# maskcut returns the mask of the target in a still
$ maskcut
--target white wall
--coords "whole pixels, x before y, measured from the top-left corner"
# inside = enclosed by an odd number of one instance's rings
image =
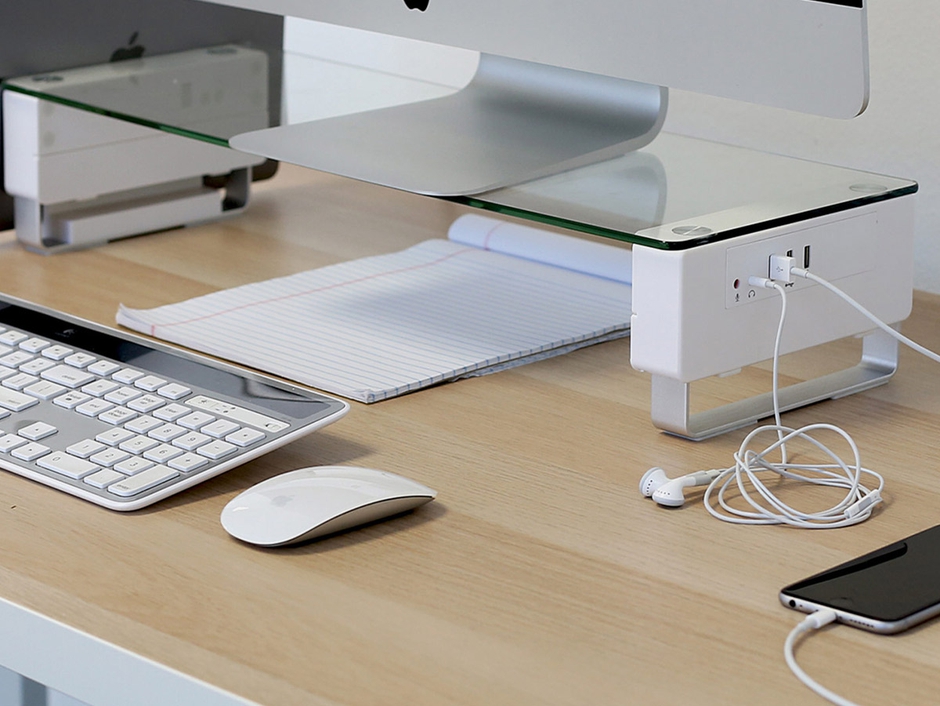
[[[673,91],[670,97],[670,112],[664,129],[773,152],[916,180],[919,184],[915,246],[915,287],[940,294],[940,103],[940,11],[935,0],[869,0],[871,97],[868,109],[858,118],[848,121],[830,120]]]
[[[665,130],[873,172],[913,179],[920,183],[915,248],[915,287],[940,293],[940,145],[940,13],[934,0],[869,0],[869,26],[871,63],[871,100],[867,112],[852,121],[831,120],[675,91],[670,95],[670,110]],[[359,55],[381,65],[390,58],[401,65],[434,67],[433,81],[446,83],[449,74],[457,85],[466,79],[466,58],[459,53],[448,52],[440,61],[401,62],[404,50],[398,44],[378,43],[366,35],[350,35],[343,29],[341,41],[327,43],[323,39],[338,30],[292,20],[288,27],[288,47],[318,47],[321,55],[335,54],[335,58],[348,61]]]

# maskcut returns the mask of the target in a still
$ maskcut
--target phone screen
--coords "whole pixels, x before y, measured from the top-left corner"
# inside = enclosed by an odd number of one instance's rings
[[[898,632],[940,613],[940,526],[936,526],[897,542],[788,586],[781,591],[780,597],[785,606],[809,612],[828,607],[836,612],[841,622],[879,632]]]

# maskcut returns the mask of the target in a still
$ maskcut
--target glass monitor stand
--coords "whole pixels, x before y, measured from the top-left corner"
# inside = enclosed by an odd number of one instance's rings
[[[784,157],[661,132],[660,89],[640,94],[650,107],[620,140],[632,147],[617,156],[520,183],[472,193],[440,197],[483,210],[677,254],[835,215],[911,196],[918,188],[912,181]],[[303,134],[309,122],[353,111],[368,111],[442,98],[458,106],[469,97],[450,88],[424,84],[370,70],[288,53],[255,62],[220,61],[246,52],[258,58],[258,50],[232,45],[6,80],[3,85],[6,90],[223,147],[251,143],[260,136]],[[689,383],[653,373],[653,406],[655,422],[672,433],[700,439],[768,415],[766,400],[699,413],[690,410]],[[859,364],[823,381],[794,391],[788,408],[884,383],[896,369],[896,350],[871,333]],[[506,67],[485,60],[469,95],[485,93]],[[280,124],[270,125],[270,112],[256,108],[268,102],[270,91],[282,92]],[[278,152],[261,156],[302,163],[288,148],[292,140],[277,139]],[[284,65],[284,85],[271,87],[264,69],[268,65]],[[363,87],[363,93],[349,97],[353,86]]]

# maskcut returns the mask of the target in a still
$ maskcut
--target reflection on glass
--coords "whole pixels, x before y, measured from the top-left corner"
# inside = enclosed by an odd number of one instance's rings
[[[660,248],[683,248],[916,192],[913,182],[663,133],[643,149],[610,160],[521,184],[455,200],[478,208]],[[297,55],[269,55],[253,48],[226,45],[8,80],[5,88],[223,145],[233,136],[268,128],[279,113],[295,123],[438,97],[456,89],[381,72]],[[284,66],[284,86],[270,87],[269,68]]]
[[[681,248],[915,192],[914,182],[750,150],[662,132],[651,144],[637,152],[608,161],[512,187],[482,194],[467,201],[475,206],[507,214],[541,220],[623,240],[671,248]]]
[[[5,87],[72,106],[226,145],[229,138],[237,134],[268,127],[270,123],[268,104],[268,55],[261,51],[231,44],[165,55],[128,60],[13,79],[4,83]]]

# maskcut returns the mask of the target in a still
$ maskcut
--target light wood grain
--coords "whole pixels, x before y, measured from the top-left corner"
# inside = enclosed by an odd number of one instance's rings
[[[620,340],[484,378],[462,381],[354,410],[339,423],[155,506],[129,515],[110,512],[11,475],[0,476],[0,596],[251,699],[268,704],[812,704],[821,702],[791,676],[782,659],[783,639],[800,617],[779,605],[776,594],[784,584],[940,521],[940,471],[935,447],[940,421],[940,367],[906,350],[896,380],[874,391],[794,412],[790,424],[825,421],[842,425],[857,438],[866,464],[886,475],[888,502],[871,521],[852,529],[812,532],[773,527],[745,528],[718,523],[694,500],[675,512],[658,508],[637,494],[638,477],[652,464],[675,474],[728,465],[744,431],[693,444],[661,434],[649,423],[649,381],[629,366],[629,340]],[[0,235],[0,281],[5,292],[111,325],[119,301],[134,307],[156,306],[218,289],[390,250],[443,234],[461,207],[283,166],[278,177],[258,187],[247,214],[222,223],[146,236],[83,252],[45,257],[24,252],[8,233]],[[408,516],[297,548],[260,551],[229,538],[217,521],[223,505],[243,488],[278,473],[317,464],[358,464],[402,473],[439,490],[439,500]],[[828,686],[863,703],[933,703],[940,678],[940,627],[929,625],[900,637],[884,638],[843,627],[824,630],[799,649],[799,660]],[[940,298],[919,294],[905,331],[927,345],[940,349]],[[703,386],[704,403],[767,389],[768,371],[756,369]],[[789,360],[787,378],[798,379],[857,355],[850,342]],[[801,489],[788,491],[793,501],[823,502]]]

